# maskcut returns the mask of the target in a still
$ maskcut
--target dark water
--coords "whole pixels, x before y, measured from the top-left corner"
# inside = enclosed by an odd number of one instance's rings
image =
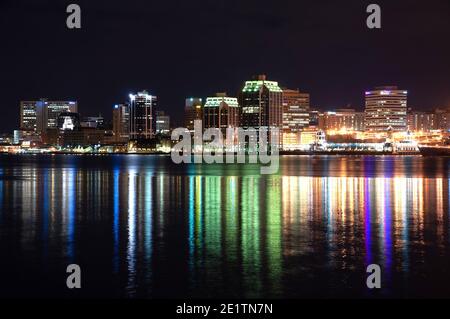
[[[168,157],[158,156],[21,156],[1,155],[0,160],[0,297],[7,297],[203,297],[264,297],[287,298],[310,297],[450,297],[449,175],[450,158],[388,157],[282,157],[278,175],[259,175],[259,165],[174,165]],[[382,267],[382,290],[372,292],[366,288],[366,265],[376,263]],[[70,291],[66,288],[66,266],[72,263],[80,264],[82,271],[82,290]]]

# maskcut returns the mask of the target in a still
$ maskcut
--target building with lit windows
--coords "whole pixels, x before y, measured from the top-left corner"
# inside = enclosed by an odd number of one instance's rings
[[[239,127],[239,105],[237,97],[228,97],[226,93],[217,93],[216,96],[207,98],[203,110],[203,124],[205,129],[210,128],[220,128],[225,137],[227,128],[235,128]]]
[[[81,120],[81,126],[86,128],[90,128],[103,129],[105,126],[105,120],[103,116],[101,115],[97,116],[93,116],[83,117]]]
[[[194,122],[197,120],[203,120],[203,112],[202,101],[204,101],[200,98],[196,98],[192,97],[191,98],[187,98],[185,101],[185,126],[192,134],[194,131]]]
[[[310,99],[308,93],[303,93],[298,90],[294,90],[283,88],[283,133],[293,133],[301,131],[305,127],[309,126],[310,119],[309,110]]]
[[[391,131],[396,132],[407,131],[407,98],[408,92],[404,90],[400,90],[395,86],[388,86],[386,87],[378,87],[374,90],[365,92],[365,131],[371,133],[379,133]]]
[[[435,129],[437,127],[436,122],[436,114],[432,112],[410,111],[407,116],[408,130],[412,132],[428,132]]]
[[[37,114],[36,101],[21,101],[20,104],[20,130],[31,131],[36,131],[37,129]]]
[[[156,114],[156,134],[159,134],[167,136],[170,135],[170,116],[166,115],[164,111],[157,111]]]
[[[57,126],[59,115],[64,112],[66,112],[77,113],[78,111],[77,103],[76,102],[68,101],[48,101],[45,105],[47,112],[46,111],[47,119],[46,117],[47,128],[56,128]]]
[[[241,117],[241,126],[244,128],[248,128],[252,127],[257,129],[261,127],[274,128],[282,128],[283,121],[282,117],[283,111],[283,92],[277,82],[266,80],[266,75],[258,75],[251,81],[246,81],[245,84],[240,93]]]
[[[283,114],[283,132],[297,132],[308,126],[309,126],[310,120],[309,112],[301,107],[296,105],[290,105],[284,107]]]
[[[50,101],[46,99],[41,99],[37,101],[22,101],[20,104],[20,128],[23,130],[31,130],[40,133],[44,133],[48,129],[56,129],[57,127],[58,116],[63,112],[69,112],[78,113],[78,106],[76,101]]]
[[[321,113],[319,117],[319,128],[325,132],[344,133],[359,132],[364,131],[364,124],[365,112],[357,112],[353,109],[339,109],[335,111],[330,111]]]
[[[114,105],[113,110],[113,131],[114,141],[117,143],[123,143],[128,142],[129,138],[129,127],[130,121],[129,106],[126,102],[122,104],[118,104]]]
[[[450,108],[446,108],[445,107],[441,108],[436,108],[434,111],[435,120],[434,123],[434,129],[441,130],[445,132],[449,132],[450,130]]]
[[[283,106],[290,105],[295,105],[300,107],[306,110],[310,110],[310,94],[308,93],[302,92],[298,89],[293,90],[295,89],[282,88],[283,94]]]
[[[137,140],[146,140],[151,139],[154,135],[154,130],[153,121],[154,117],[153,112],[157,111],[156,110],[157,104],[157,97],[149,94],[144,89],[144,91],[129,95],[130,99],[129,117],[130,127],[130,139]]]

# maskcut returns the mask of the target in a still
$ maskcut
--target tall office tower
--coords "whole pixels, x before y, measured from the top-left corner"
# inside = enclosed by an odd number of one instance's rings
[[[202,99],[200,98],[187,98],[185,101],[185,127],[191,132],[195,131],[194,130],[194,121],[197,120],[203,120],[203,114]]]
[[[257,129],[261,127],[274,128],[278,128],[281,130],[283,121],[282,117],[283,109],[283,92],[276,81],[267,81],[265,75],[258,75],[251,81],[246,81],[239,97],[241,109],[241,126],[244,128],[248,128],[252,127]]]
[[[57,128],[58,118],[61,112],[68,112],[77,113],[78,111],[77,102],[69,101],[43,101],[44,105],[44,109],[47,111],[43,114],[46,114],[46,125],[45,129],[53,128]]]
[[[129,113],[130,119],[130,139],[140,140],[144,140],[152,138],[154,134],[153,121],[153,114],[156,110],[157,102],[157,97],[149,94],[145,90],[136,94],[130,94],[130,109]]]
[[[170,135],[170,117],[167,115],[166,115],[164,111],[157,111],[156,114],[156,134],[167,135],[165,136]]]
[[[308,126],[310,122],[310,113],[301,107],[296,105],[285,106],[283,113],[283,132],[297,132]]]
[[[288,105],[295,105],[300,107],[306,110],[310,110],[310,94],[308,93],[302,92],[301,93],[299,89],[293,90],[294,89],[283,88],[283,106]]]
[[[428,132],[432,130],[436,127],[436,114],[432,112],[412,111],[408,112],[408,129],[409,131],[418,132]]]
[[[118,104],[114,105],[113,112],[113,129],[114,141],[118,143],[123,142],[128,142],[129,136],[129,123],[130,125],[129,116],[129,105],[125,103],[123,104]]]
[[[298,132],[305,127],[309,126],[310,118],[309,112],[310,102],[309,93],[301,93],[298,89],[294,90],[283,88],[283,133],[293,133]]]
[[[322,114],[323,113],[317,110],[310,110],[309,113],[309,126],[318,126],[319,124],[319,119],[321,118]]]
[[[363,131],[364,117],[364,112],[357,112],[353,109],[346,108],[344,109],[339,109],[335,111],[331,111],[325,112],[320,114],[319,119],[319,128],[327,132],[333,131],[352,132],[359,131]]]
[[[374,90],[365,93],[366,106],[365,111],[365,128],[366,132],[407,131],[407,96],[408,92],[404,90],[400,90],[395,86],[388,86],[386,87],[378,87]]]
[[[450,132],[450,108],[443,107],[439,107],[434,110],[434,125],[433,129],[441,130],[446,132]]]
[[[36,131],[37,129],[37,116],[36,101],[21,101],[20,104],[20,130],[31,131]]]
[[[41,99],[37,101],[22,101],[20,104],[20,128],[26,130],[34,130],[40,133],[44,132],[48,129],[56,129],[59,114],[63,112],[70,112],[77,113],[78,109],[77,102],[71,101],[49,101],[46,99]]]
[[[205,129],[210,128],[220,128],[225,137],[226,135],[227,128],[239,128],[239,106],[238,99],[234,97],[228,97],[226,93],[218,93],[213,97],[208,97],[204,106],[203,113],[203,124]]]

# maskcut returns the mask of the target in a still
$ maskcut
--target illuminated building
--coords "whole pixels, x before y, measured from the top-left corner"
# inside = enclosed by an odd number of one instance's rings
[[[128,142],[129,138],[129,105],[125,103],[126,104],[118,104],[114,105],[113,110],[113,129],[114,141],[117,143]]]
[[[283,150],[296,150],[301,143],[301,132],[296,132],[292,133],[288,132],[283,132],[282,137],[282,144]]]
[[[295,105],[291,105],[283,107],[283,133],[289,133],[298,132],[309,125],[309,112],[299,106]]]
[[[76,113],[78,110],[77,102],[71,101],[49,101],[46,99],[41,99],[37,101],[22,101],[20,105],[20,127],[24,130],[33,130],[37,132],[42,133],[49,129],[53,129],[57,128],[57,122],[59,114],[63,112],[72,112]]]
[[[153,113],[156,109],[157,97],[149,94],[145,90],[136,94],[130,94],[130,107],[129,111],[130,123],[130,138],[137,140],[144,140],[152,138],[154,134],[153,121]]]
[[[261,127],[265,127],[269,128],[274,127],[281,129],[283,121],[282,122],[283,104],[283,92],[276,81],[267,81],[265,75],[260,75],[255,77],[253,81],[246,81],[244,86],[240,94],[240,104],[242,109],[241,122],[241,126],[244,128],[248,128],[252,127],[257,129]]]
[[[13,141],[13,137],[9,134],[0,134],[0,145],[3,144],[11,144]]]
[[[96,116],[92,117],[93,116],[88,117],[84,117],[81,122],[81,126],[87,128],[96,128],[100,129],[104,128],[104,126],[105,122],[103,116],[99,115],[100,116]]]
[[[170,135],[170,117],[167,115],[162,111],[157,111],[156,114],[156,134],[166,135]]]
[[[407,96],[408,92],[404,90],[400,90],[394,86],[389,86],[387,87],[379,87],[372,91],[367,91],[365,94],[366,107],[365,108],[365,128],[366,132],[407,131]]]
[[[357,112],[353,109],[337,109],[339,110],[320,113],[318,127],[326,132],[349,132],[364,131],[364,112]]]
[[[300,144],[303,145],[310,145],[316,143],[323,143],[325,142],[325,138],[324,133],[322,130],[318,130],[317,128],[311,127],[312,128],[307,128],[303,130],[300,134]]]
[[[67,101],[49,101],[42,99],[37,102],[37,132],[44,132],[48,129],[57,129],[57,122],[59,114],[63,112],[70,112],[77,113],[78,109],[77,102]]]
[[[280,145],[282,141],[281,139],[283,122],[283,92],[276,81],[267,81],[265,75],[258,75],[251,81],[246,81],[239,95],[239,103],[241,107],[241,111],[240,126],[245,129],[252,128],[258,130],[261,128],[265,128],[269,131],[268,134],[270,143],[276,145]],[[279,129],[279,136],[277,141],[272,141],[271,138],[273,129]]]
[[[193,98],[187,98],[185,101],[185,127],[191,132],[195,131],[194,130],[194,121],[197,120],[202,120],[203,118],[202,98],[195,98],[191,97]]]
[[[22,143],[25,142],[40,142],[41,138],[40,134],[30,130],[14,130],[13,135],[13,144],[17,145]]]
[[[434,125],[434,129],[436,129],[441,130],[446,132],[450,131],[450,109],[448,108],[436,108],[434,112],[435,118]]]
[[[64,130],[60,131],[57,141],[57,145],[64,147],[72,147],[70,148],[78,147],[82,147],[102,144],[105,140],[105,131],[92,128],[85,127],[78,130]]]
[[[283,88],[283,133],[288,133],[299,132],[303,128],[308,126],[310,121],[309,108],[309,94],[305,93],[301,93],[298,89],[296,90],[287,89]]]
[[[20,129],[23,130],[35,131],[37,130],[37,126],[36,101],[21,101],[20,104]]]
[[[418,131],[423,132],[428,132],[432,130],[436,127],[436,116],[434,113],[430,112],[410,111],[412,112],[409,112],[407,117],[408,121],[408,129],[409,131],[418,132]]]
[[[314,126],[318,126],[319,124],[319,119],[321,115],[321,112],[316,110],[310,110],[309,113],[309,125]]]
[[[224,93],[217,93],[215,97],[208,97],[204,106],[203,111],[203,124],[205,129],[210,128],[220,128],[225,137],[227,127],[228,128],[235,128],[239,127],[239,106],[238,99],[234,97],[229,97]]]
[[[309,93],[302,92],[301,93],[299,89],[292,90],[294,89],[282,88],[283,94],[283,106],[288,105],[288,106],[293,105],[299,106],[300,107],[306,110],[310,110],[310,97]]]

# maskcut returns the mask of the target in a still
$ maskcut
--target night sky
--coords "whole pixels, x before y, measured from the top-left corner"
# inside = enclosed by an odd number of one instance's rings
[[[166,111],[179,123],[182,118],[185,97],[195,96],[202,97],[226,90],[230,96],[235,96],[242,83],[254,74],[265,73],[269,79],[279,81],[282,86],[297,88],[311,93],[312,106],[327,109],[343,107],[349,104],[358,109],[363,108],[363,92],[373,86],[395,84],[410,91],[409,104],[414,108],[424,110],[439,106],[450,106],[450,0],[408,0],[372,1],[356,0],[335,1],[315,0],[308,1],[218,0],[164,1],[142,0],[113,1],[109,0],[0,0],[0,50],[1,132],[9,132],[18,127],[19,117],[19,101],[39,98],[79,100],[79,112],[84,116],[101,113],[110,119],[113,104],[125,101],[129,93],[144,89],[159,97],[159,108]],[[372,2],[382,6],[382,30],[371,30],[366,27],[366,6]],[[76,3],[82,7],[82,30],[70,30],[66,28],[66,5]]]

